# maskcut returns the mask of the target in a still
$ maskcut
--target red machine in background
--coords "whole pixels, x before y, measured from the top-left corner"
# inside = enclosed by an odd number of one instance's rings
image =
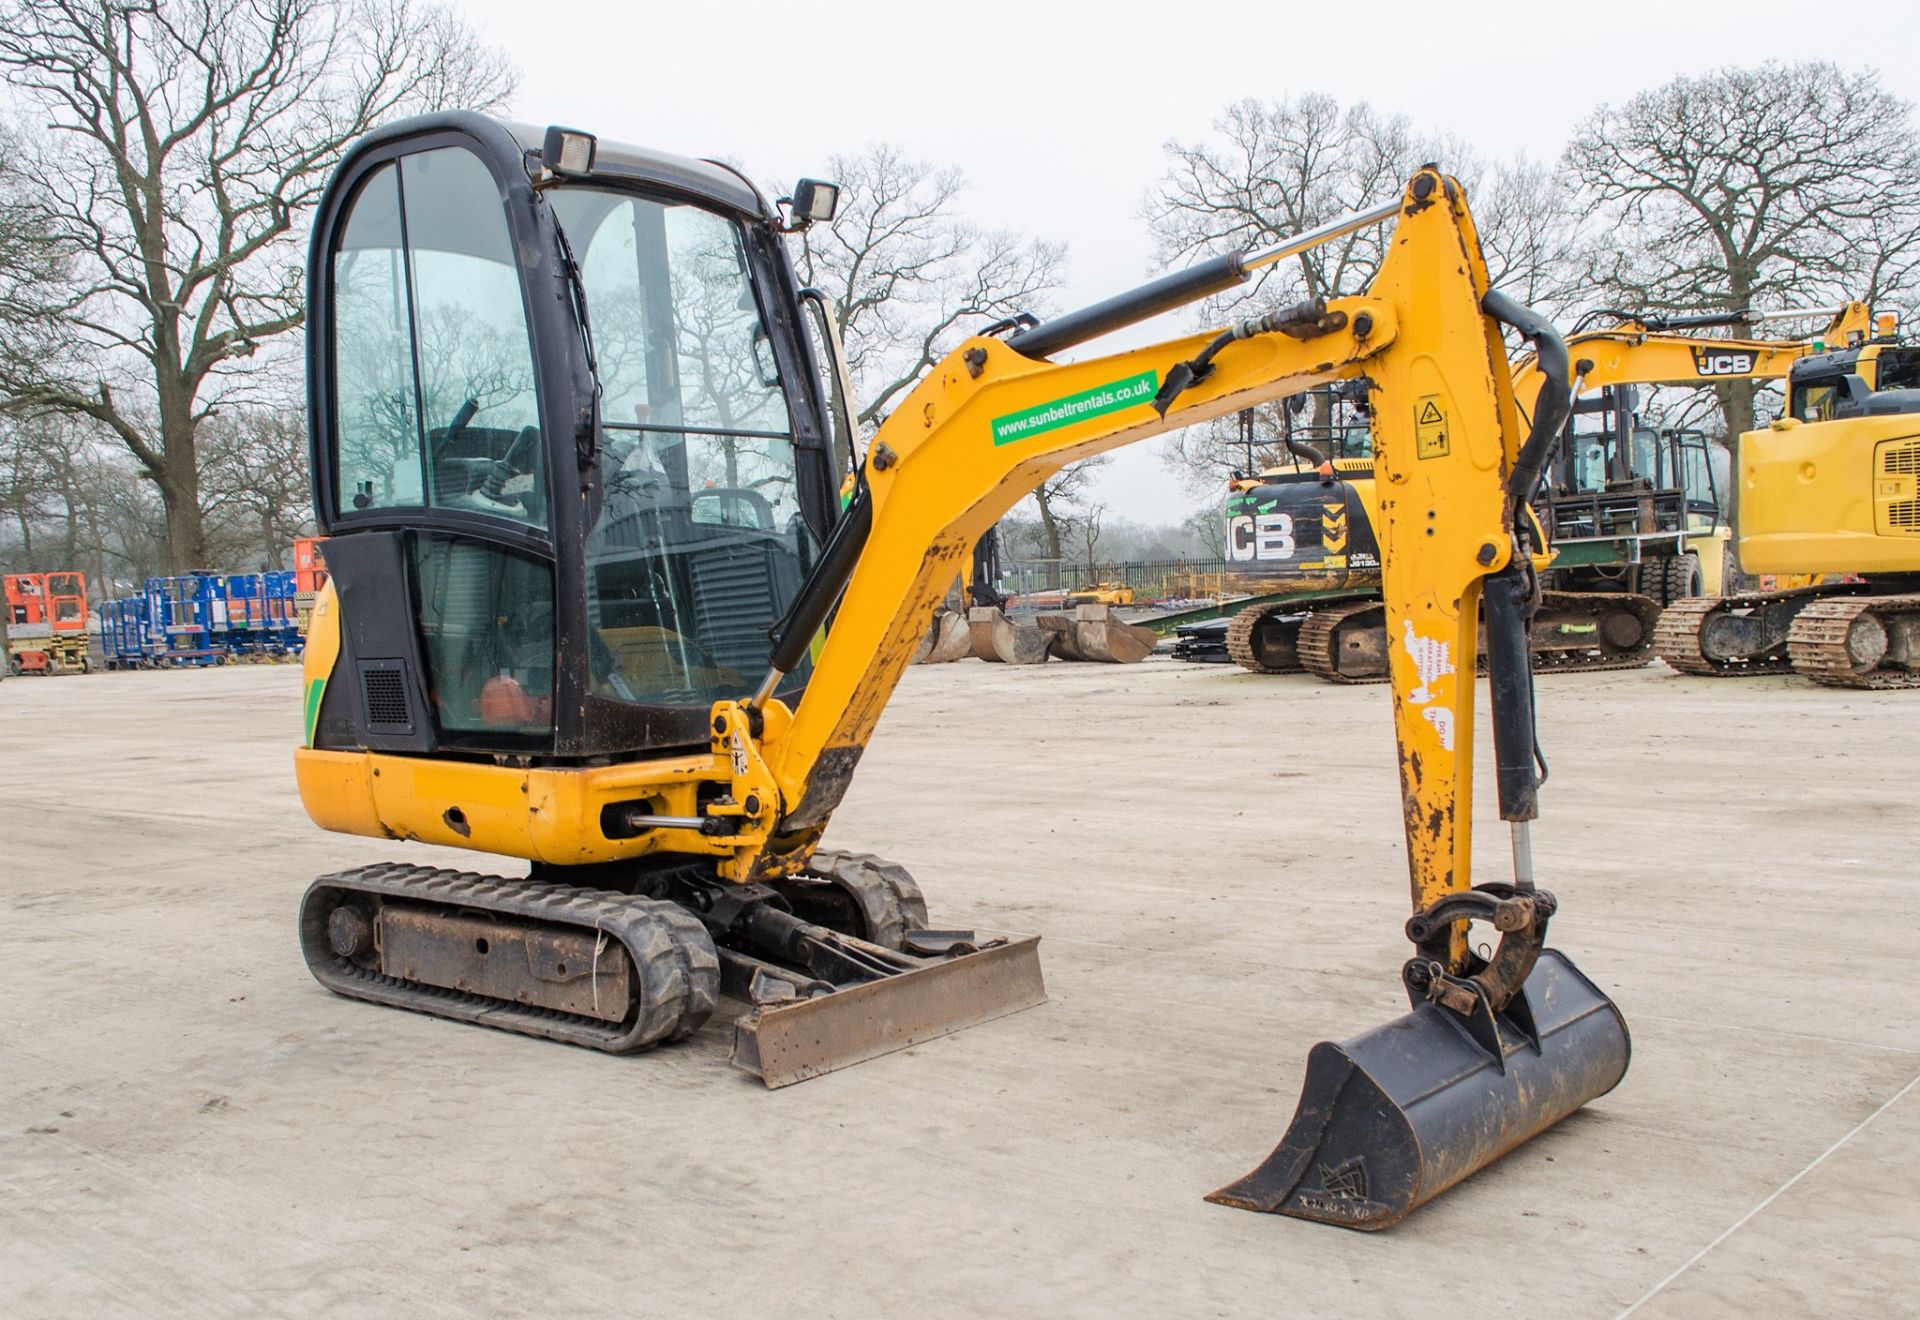
[[[319,592],[329,580],[322,549],[325,537],[297,538],[294,542],[295,595],[299,635],[304,638],[307,634],[312,611]]]
[[[57,572],[44,574],[11,574],[4,577],[8,643],[7,665],[15,676],[26,674],[83,673],[90,669],[87,594],[85,575],[75,572]]]

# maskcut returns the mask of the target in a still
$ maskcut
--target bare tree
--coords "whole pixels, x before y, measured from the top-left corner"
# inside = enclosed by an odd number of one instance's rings
[[[1108,508],[1103,502],[1088,499],[1081,507],[1078,513],[1075,540],[1077,551],[1081,554],[1085,569],[1087,583],[1090,585],[1098,581],[1097,551],[1102,539],[1103,521]]]
[[[1920,157],[1910,104],[1884,91],[1877,73],[1846,71],[1826,62],[1731,68],[1675,80],[1616,105],[1601,106],[1580,124],[1566,153],[1566,166],[1584,188],[1597,226],[1613,240],[1594,247],[1589,274],[1596,290],[1635,310],[1735,309],[1859,298],[1881,303],[1912,294],[1920,264],[1920,198],[1912,188]],[[1752,429],[1755,385],[1745,380],[1716,385],[1729,433]]]
[[[1167,143],[1169,170],[1143,204],[1161,266],[1172,268],[1222,253],[1260,247],[1326,223],[1358,207],[1398,192],[1415,168],[1441,154],[1441,143],[1418,137],[1405,116],[1383,116],[1363,101],[1345,109],[1329,95],[1310,93],[1269,102],[1247,99],[1229,105],[1216,122],[1211,140]],[[1387,226],[1355,232],[1262,271],[1250,283],[1201,305],[1198,319],[1217,325],[1252,305],[1268,307],[1298,300],[1352,295],[1365,291],[1386,251]],[[1212,493],[1233,468],[1244,466],[1246,446],[1237,416],[1175,432],[1162,454],[1193,490]],[[1256,447],[1270,451],[1276,446],[1281,417],[1276,407],[1255,412]],[[1308,424],[1325,424],[1317,407]]]
[[[292,540],[309,528],[311,508],[306,419],[296,407],[282,407],[222,410],[203,427],[203,498],[209,526],[207,540],[217,546],[217,562],[240,565],[257,564],[265,571],[288,568]]]
[[[1417,134],[1406,116],[1386,116],[1363,101],[1344,108],[1332,97],[1313,93],[1271,101],[1243,100],[1227,106],[1208,141],[1168,143],[1169,170],[1143,205],[1162,266],[1175,267],[1217,254],[1268,245],[1397,194],[1420,165],[1437,161],[1468,188],[1493,283],[1528,302],[1559,307],[1574,290],[1575,212],[1566,187],[1541,166],[1521,159],[1487,168],[1460,143]],[[1200,316],[1217,325],[1252,305],[1264,308],[1302,299],[1363,294],[1378,270],[1392,226],[1382,225],[1355,232],[1262,271],[1254,281],[1202,306]],[[1231,469],[1246,467],[1248,446],[1235,416],[1174,433],[1163,455],[1193,490],[1213,494]],[[1253,450],[1269,457],[1279,449],[1283,415],[1276,406],[1255,410]],[[1328,400],[1316,395],[1302,424],[1318,429],[1329,425]]]
[[[1109,456],[1101,455],[1064,467],[1038,486],[1030,497],[1038,516],[1033,547],[1034,556],[1049,562],[1049,586],[1060,586],[1060,569],[1068,552],[1080,538],[1090,516],[1096,519],[1105,506],[1092,500],[1090,487],[1095,473],[1109,461]]]
[[[1162,266],[1180,266],[1219,253],[1262,246],[1325,223],[1359,207],[1397,194],[1418,165],[1441,156],[1444,144],[1415,134],[1406,116],[1383,116],[1364,101],[1343,109],[1333,97],[1315,93],[1268,102],[1248,99],[1229,105],[1215,124],[1214,140],[1167,144],[1169,173],[1147,199],[1145,210]],[[1384,254],[1389,228],[1382,226],[1358,231],[1266,270],[1207,310],[1217,318],[1237,305],[1355,294],[1365,289]]]
[[[164,568],[163,546],[155,531],[160,525],[160,508],[152,487],[118,443],[87,419],[51,413],[0,419],[0,560],[13,569],[82,571],[102,598],[114,594],[119,583],[134,583]]]
[[[85,415],[113,432],[152,480],[165,504],[169,561],[177,570],[198,566],[208,555],[198,431],[217,406],[234,397],[275,339],[303,322],[297,230],[347,143],[394,114],[456,106],[488,108],[502,101],[514,81],[505,63],[447,11],[402,0],[0,0],[0,64],[16,92],[43,120],[19,166],[38,214],[66,259],[64,295],[51,308],[67,351],[38,359],[0,359],[0,389],[14,405]]]
[[[1010,230],[983,230],[960,217],[957,200],[966,186],[962,174],[910,159],[899,146],[877,145],[856,156],[835,156],[830,163],[846,199],[835,222],[810,229],[799,257],[803,282],[822,289],[832,301],[853,373],[858,424],[870,428],[956,343],[987,325],[1022,312],[1039,314],[1063,281],[1064,244],[1023,237]]]
[[[822,289],[832,301],[854,381],[856,424],[869,429],[941,358],[968,335],[1020,313],[1043,315],[1063,280],[1065,245],[1024,237],[1008,229],[984,230],[960,218],[958,200],[966,185],[962,174],[910,159],[899,146],[876,144],[857,156],[834,156],[830,166],[844,190],[842,212],[831,225],[810,228],[800,258],[802,281]],[[1074,496],[1100,459],[1067,468],[1034,494],[1048,559],[1060,560],[1064,520],[1071,519]]]

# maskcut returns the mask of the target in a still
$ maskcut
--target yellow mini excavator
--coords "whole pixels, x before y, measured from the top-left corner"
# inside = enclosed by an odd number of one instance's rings
[[[1213,1200],[1359,1228],[1382,1228],[1614,1086],[1628,1067],[1628,1035],[1616,1007],[1544,938],[1556,900],[1535,883],[1527,837],[1538,788],[1527,638],[1542,540],[1527,504],[1568,407],[1564,346],[1544,320],[1491,289],[1461,187],[1428,166],[1393,200],[1274,247],[1216,258],[1069,315],[970,338],[935,366],[859,454],[854,495],[839,508],[829,445],[853,443],[842,365],[823,298],[796,285],[782,233],[832,218],[836,189],[808,180],[774,205],[727,167],[456,113],[394,124],[355,145],[330,183],[316,217],[310,266],[309,395],[316,505],[333,575],[306,651],[306,739],[295,760],[305,809],[325,829],[460,848],[529,864],[518,876],[383,863],[319,877],[303,898],[298,933],[316,979],[340,995],[608,1051],[630,1052],[688,1036],[725,995],[742,1001],[733,1059],[776,1087],[1034,1004],[1044,998],[1035,941],[933,929],[913,878],[896,864],[817,846],[932,612],[982,533],[1062,464],[1332,381],[1366,379],[1375,405],[1378,511],[1412,901],[1406,1016],[1310,1055],[1296,1118],[1271,1156]],[[1249,272],[1342,234],[1391,223],[1390,251],[1366,295],[1271,309],[1218,332],[1062,363],[1066,349],[1247,280]],[[1485,616],[1500,814],[1512,824],[1513,879],[1473,884],[1469,869],[1477,620]],[[1500,346],[1503,322],[1538,344],[1548,382],[1524,437]],[[1496,943],[1481,957],[1467,939],[1474,922]]]
[[[1792,364],[1785,415],[1768,428],[1741,435],[1735,460],[1739,482],[1735,516],[1739,560],[1744,571],[1801,581],[1788,589],[1694,599],[1671,605],[1660,620],[1655,646],[1663,661],[1686,674],[1717,676],[1793,671],[1824,685],[1869,688],[1920,687],[1920,347],[1899,343],[1894,316],[1881,315],[1872,340],[1858,339]]]
[[[1577,402],[1535,503],[1555,554],[1532,625],[1536,666],[1558,670],[1636,667],[1649,662],[1661,606],[1681,597],[1719,591],[1725,561],[1727,476],[1716,448],[1698,431],[1657,433],[1637,424],[1635,385],[1706,385],[1732,378],[1780,380],[1794,361],[1827,345],[1864,339],[1868,309],[1856,303],[1812,312],[1731,312],[1661,317],[1601,311],[1612,324],[1577,330],[1568,340]],[[1255,673],[1309,672],[1330,682],[1385,682],[1388,645],[1379,598],[1379,554],[1372,520],[1371,457],[1364,398],[1352,399],[1342,386],[1321,410],[1335,424],[1302,430],[1283,417],[1288,464],[1230,484],[1228,562],[1229,580],[1258,598],[1235,614],[1224,631],[1228,657]],[[1807,340],[1707,337],[1707,330],[1750,330],[1761,321],[1810,317],[1826,320],[1822,333]],[[1525,418],[1542,385],[1538,364],[1530,353],[1513,362],[1514,392]],[[1597,416],[1601,428],[1578,429]]]

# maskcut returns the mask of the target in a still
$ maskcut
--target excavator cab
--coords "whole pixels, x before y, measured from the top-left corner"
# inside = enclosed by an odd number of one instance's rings
[[[561,137],[576,156],[545,164],[543,134],[458,114],[367,139],[344,164],[321,217],[310,276],[317,296],[309,362],[317,510],[345,617],[340,672],[316,706],[313,746],[525,756],[623,756],[707,743],[710,704],[751,685],[767,667],[770,627],[788,607],[835,517],[827,421],[774,208],[731,169]],[[804,663],[782,680],[782,698],[797,701],[809,676]]]

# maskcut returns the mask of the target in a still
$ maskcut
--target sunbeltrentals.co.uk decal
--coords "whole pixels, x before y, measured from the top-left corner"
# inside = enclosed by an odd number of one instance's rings
[[[1138,375],[1098,386],[1042,404],[992,419],[990,429],[995,446],[1023,440],[1089,419],[1148,402],[1153,399],[1159,388],[1158,371],[1148,371]]]

